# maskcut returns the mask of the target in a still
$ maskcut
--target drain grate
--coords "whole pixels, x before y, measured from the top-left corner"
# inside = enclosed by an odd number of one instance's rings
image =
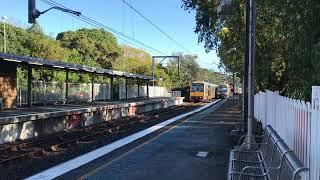
[[[208,152],[206,151],[199,151],[196,155],[197,157],[202,158],[206,158],[208,156]]]

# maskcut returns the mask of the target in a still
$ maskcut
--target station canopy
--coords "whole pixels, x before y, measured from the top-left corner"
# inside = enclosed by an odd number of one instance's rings
[[[29,65],[43,67],[64,70],[76,71],[81,72],[94,73],[103,75],[116,76],[128,78],[133,78],[145,80],[152,80],[152,78],[144,75],[125,72],[112,70],[108,69],[91,67],[88,67],[76,64],[67,63],[56,60],[52,60],[36,58],[32,57],[18,55],[14,54],[4,53],[0,53],[0,59],[7,61]]]

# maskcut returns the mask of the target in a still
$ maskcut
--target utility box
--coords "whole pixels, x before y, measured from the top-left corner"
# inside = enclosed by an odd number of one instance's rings
[[[320,109],[320,86],[312,86],[312,95],[311,99],[312,97],[311,101],[312,107],[319,109]]]
[[[4,108],[12,108],[16,99],[17,93],[16,83],[16,79],[17,65],[13,63],[7,62],[0,59],[0,98],[2,98],[2,101]]]

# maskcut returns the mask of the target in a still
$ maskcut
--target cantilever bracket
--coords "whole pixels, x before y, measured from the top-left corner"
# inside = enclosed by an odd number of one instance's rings
[[[76,16],[80,16],[81,14],[81,12],[75,11],[69,9],[63,8],[56,6],[54,6],[44,11],[42,11],[42,12],[37,9],[35,9],[33,10],[33,14],[34,18],[38,18],[40,15],[45,13],[53,9],[60,10],[60,11],[76,15]]]

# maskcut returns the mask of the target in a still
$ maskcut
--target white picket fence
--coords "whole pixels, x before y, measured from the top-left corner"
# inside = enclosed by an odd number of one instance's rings
[[[303,179],[320,180],[320,116],[319,99],[312,104],[311,103],[280,96],[277,92],[267,91],[265,92],[260,92],[255,95],[255,116],[264,126],[271,125],[285,141],[291,149],[293,149],[298,157],[309,169],[309,176],[303,177]]]

